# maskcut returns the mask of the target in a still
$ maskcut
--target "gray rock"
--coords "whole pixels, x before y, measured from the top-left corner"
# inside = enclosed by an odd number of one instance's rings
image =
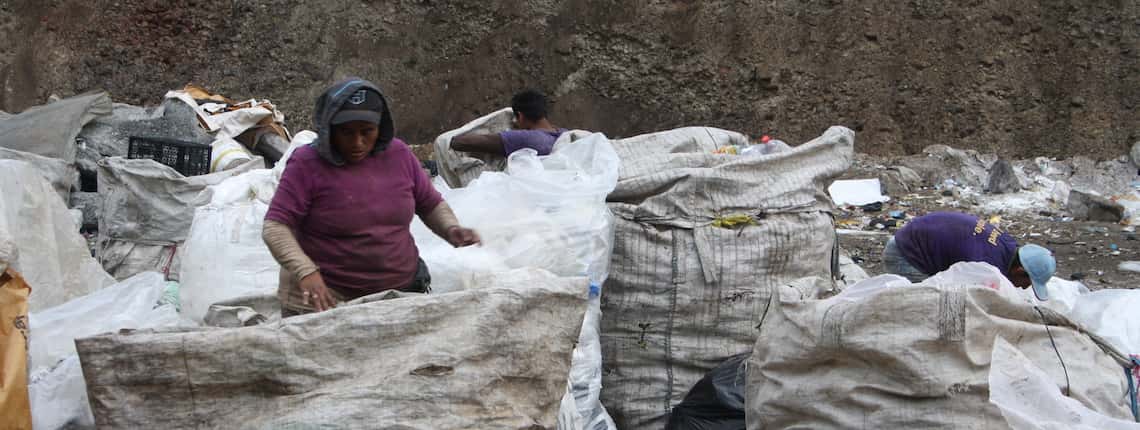
[[[922,177],[912,169],[904,166],[892,166],[878,174],[886,195],[898,196],[918,190],[924,182]]]
[[[89,229],[97,229],[102,212],[104,199],[102,195],[92,192],[73,192],[70,197],[69,207],[82,211],[82,227]]]
[[[986,191],[995,194],[1016,193],[1022,189],[1020,182],[1013,167],[1008,160],[1000,159],[992,164],[990,171]]]
[[[943,145],[933,145],[924,149],[923,154],[919,154],[900,158],[897,164],[909,168],[921,176],[927,184],[939,184],[948,179],[952,179],[962,185],[971,187],[984,188],[988,175],[987,163],[984,156],[980,155],[975,151],[969,150],[964,151]]]
[[[1075,220],[1083,220],[1109,222],[1115,223],[1120,221],[1123,217],[1124,209],[1121,205],[1106,198],[1092,194],[1075,190],[1070,191],[1068,203],[1068,209]]]
[[[1130,153],[1131,162],[1135,168],[1140,169],[1140,141],[1136,141],[1132,146]]]
[[[81,175],[87,174],[91,175],[95,175],[98,169],[97,163],[104,156],[90,146],[85,147],[81,146],[77,152],[76,161],[76,165]]]

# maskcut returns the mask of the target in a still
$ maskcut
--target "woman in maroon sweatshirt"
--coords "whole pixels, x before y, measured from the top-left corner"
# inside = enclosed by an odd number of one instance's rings
[[[314,116],[318,137],[314,143],[296,149],[289,159],[266,217],[263,236],[271,252],[282,266],[278,296],[281,302],[283,317],[329,309],[338,303],[385,290],[428,292],[430,278],[409,229],[413,215],[419,216],[432,231],[458,248],[481,242],[476,232],[459,225],[456,217],[437,191],[406,144],[394,136],[394,127],[387,103],[378,87],[363,79],[353,78],[330,86],[317,100]]]

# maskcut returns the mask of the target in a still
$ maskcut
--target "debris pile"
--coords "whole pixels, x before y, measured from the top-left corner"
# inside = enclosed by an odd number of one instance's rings
[[[150,108],[118,104],[102,93],[77,96],[0,118],[0,299],[21,326],[4,332],[3,345],[27,344],[13,363],[30,406],[13,403],[38,428],[298,427],[541,428],[612,430],[617,428],[908,427],[919,425],[1032,428],[1068,420],[1108,429],[1135,418],[1137,336],[1136,291],[1086,288],[1104,274],[1087,271],[1049,281],[1047,303],[1013,286],[997,269],[982,263],[961,263],[917,285],[895,275],[872,276],[882,243],[914,217],[946,207],[980,213],[1006,230],[1094,258],[1120,258],[1118,272],[1140,271],[1134,225],[1140,218],[1137,167],[1128,160],[1011,160],[935,145],[919,155],[883,160],[855,153],[855,133],[836,126],[800,146],[709,127],[688,127],[617,140],[579,129],[561,134],[548,156],[525,148],[504,159],[452,151],[450,138],[470,131],[495,132],[511,128],[511,109],[495,111],[434,140],[434,185],[464,224],[481,233],[483,247],[454,248],[417,219],[409,229],[432,276],[430,294],[388,291],[347,302],[331,310],[282,319],[277,298],[280,268],[261,238],[264,218],[293,150],[317,138],[311,130],[289,134],[282,115],[267,100],[236,101],[189,84]],[[1038,416],[1025,413],[1039,400],[1058,409]],[[846,247],[854,240],[875,242],[872,248]]]

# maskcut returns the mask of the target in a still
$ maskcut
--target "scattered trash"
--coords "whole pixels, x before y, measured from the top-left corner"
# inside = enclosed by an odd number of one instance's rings
[[[891,218],[898,219],[906,219],[906,213],[900,210],[894,210],[889,212],[889,214]]]
[[[261,124],[268,119],[270,123],[280,123],[284,122],[284,116],[276,110],[275,106],[267,100],[260,100],[252,99],[242,102],[237,102],[220,95],[212,94],[203,88],[189,84],[183,90],[167,92],[164,98],[178,100],[193,108],[202,125],[207,131],[216,133],[214,138],[236,138],[247,130]],[[205,101],[199,104],[199,100]]]
[[[1114,243],[1109,245],[1109,249],[1113,251],[1115,251],[1119,250],[1119,248],[1117,244]]]
[[[1081,228],[1087,232],[1097,234],[1105,234],[1109,231],[1106,227],[1100,226],[1085,226]]]
[[[1132,272],[1136,272],[1140,273],[1140,261],[1125,261],[1118,264],[1118,270]],[[1097,273],[1102,273],[1101,271]]]
[[[868,204],[861,206],[861,209],[866,212],[880,212],[883,208],[883,202],[876,202]]]
[[[890,234],[886,232],[874,231],[856,230],[848,229],[836,229],[836,233],[840,235],[870,236],[876,236],[885,235]],[[872,226],[871,228],[881,229],[885,227],[880,224],[878,224],[882,227],[878,227]]]
[[[828,192],[836,206],[844,206],[848,205],[861,206],[889,201],[889,197],[885,196],[881,194],[881,185],[879,179],[862,179],[858,180],[838,180],[833,182],[828,188]]]
[[[899,227],[900,223],[898,219],[888,218],[874,218],[870,223],[875,229],[892,228]]]

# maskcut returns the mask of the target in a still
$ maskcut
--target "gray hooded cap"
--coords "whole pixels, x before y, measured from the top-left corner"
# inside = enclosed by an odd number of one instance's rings
[[[372,154],[382,152],[387,148],[394,136],[394,127],[387,101],[379,87],[364,79],[353,77],[339,82],[328,87],[316,101],[313,120],[318,136],[314,144],[320,157],[334,165],[341,166],[345,164],[344,158],[332,147],[331,138],[332,128],[331,121],[343,104],[352,94],[361,89],[375,91],[383,102],[378,138]]]

